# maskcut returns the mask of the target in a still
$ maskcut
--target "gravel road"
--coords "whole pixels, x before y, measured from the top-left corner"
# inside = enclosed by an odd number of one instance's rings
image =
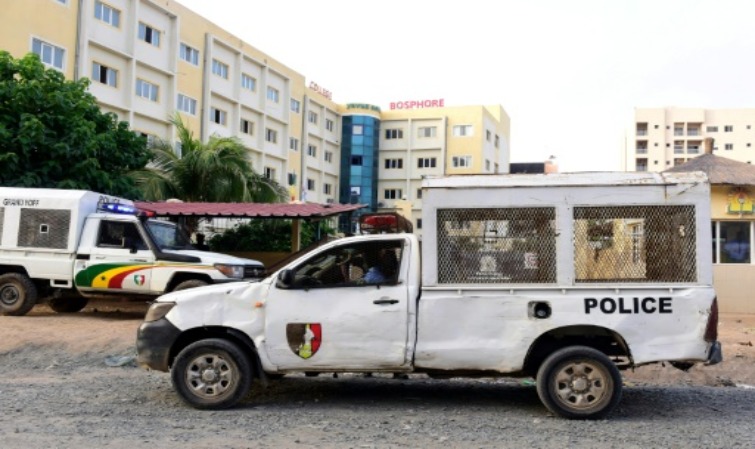
[[[534,387],[527,381],[505,379],[463,380],[431,380],[417,374],[406,380],[378,376],[370,378],[354,375],[323,375],[319,377],[289,376],[271,383],[266,389],[256,385],[247,401],[233,410],[201,412],[184,405],[173,391],[167,374],[142,370],[130,364],[123,366],[107,366],[119,356],[130,356],[133,351],[133,342],[115,344],[104,338],[108,325],[139,325],[136,316],[110,324],[111,317],[101,317],[101,344],[93,344],[77,333],[80,345],[41,340],[30,333],[27,343],[10,345],[6,334],[0,344],[0,445],[3,449],[58,448],[361,448],[754,448],[755,389],[745,387],[663,386],[632,382],[625,389],[623,401],[608,420],[589,422],[564,420],[550,416],[540,402]],[[34,322],[43,327],[48,317],[40,316],[24,323],[16,317],[0,317],[0,328]],[[83,315],[78,323],[99,319]]]

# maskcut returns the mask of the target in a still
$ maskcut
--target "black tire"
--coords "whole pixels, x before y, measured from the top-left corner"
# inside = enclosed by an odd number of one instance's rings
[[[26,314],[33,308],[37,301],[38,295],[37,288],[27,276],[17,273],[6,273],[0,277],[0,309],[4,315],[15,316],[22,316]]]
[[[181,351],[176,358],[171,371],[172,382],[180,397],[188,404],[197,409],[223,409],[232,407],[247,395],[251,387],[253,376],[253,369],[249,357],[235,344],[227,340],[214,338],[197,341],[188,346]]]
[[[197,279],[193,279],[185,281],[178,284],[172,291],[176,291],[183,290],[192,288],[201,287],[209,284],[205,281]]]
[[[306,371],[305,373],[304,371],[305,377],[318,377],[320,374],[320,372],[309,371]]]
[[[537,392],[544,405],[553,413],[569,419],[600,419],[609,414],[619,404],[622,393],[622,380],[618,368],[605,354],[592,348],[584,346],[572,346],[556,351],[547,358],[540,367],[537,374]]]
[[[64,296],[66,297],[51,298],[48,302],[49,307],[54,311],[58,313],[73,313],[78,312],[84,308],[88,303],[88,299],[80,296]]]

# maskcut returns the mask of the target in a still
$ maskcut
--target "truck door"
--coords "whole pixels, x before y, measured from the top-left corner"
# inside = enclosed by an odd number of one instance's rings
[[[276,285],[272,285],[266,305],[266,346],[271,361],[283,369],[331,368],[336,369],[374,370],[398,368],[408,365],[407,349],[409,297],[407,284],[410,244],[409,239],[395,238],[375,239],[341,245],[311,256],[292,269],[282,272]]]
[[[153,294],[151,286],[152,270],[155,264],[155,255],[148,247],[135,222],[103,219],[100,223],[95,242],[92,247],[89,255],[80,255],[76,262],[75,275],[75,282],[78,289],[86,293],[116,293],[120,292]]]

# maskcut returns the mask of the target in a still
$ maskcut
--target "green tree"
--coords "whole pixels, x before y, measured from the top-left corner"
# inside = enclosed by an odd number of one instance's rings
[[[228,251],[275,251],[286,252],[292,250],[291,243],[292,224],[291,220],[268,219],[254,219],[246,223],[238,225],[212,237],[209,242],[211,250],[223,252]],[[323,238],[329,235],[334,235],[335,231],[328,221],[315,222],[309,221],[303,221],[301,229],[301,247],[305,248]]]
[[[89,80],[67,81],[61,72],[46,68],[35,54],[29,54],[17,60],[5,51],[0,51],[0,166],[4,167],[0,174],[0,184],[6,186],[81,189],[138,199],[139,191],[127,173],[145,166],[151,157],[145,139],[130,131],[126,122],[119,122],[114,114],[101,111],[94,96],[87,92]]]
[[[150,164],[143,169],[133,172],[132,176],[141,190],[145,199],[155,201],[173,198],[193,202],[281,202],[287,197],[287,192],[280,184],[259,174],[253,170],[247,150],[238,138],[211,136],[206,144],[195,138],[177,113],[170,121],[175,125],[181,149],[180,157],[170,142],[157,139],[151,146],[154,157]]]

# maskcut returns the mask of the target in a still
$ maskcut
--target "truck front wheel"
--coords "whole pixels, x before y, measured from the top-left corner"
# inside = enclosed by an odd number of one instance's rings
[[[540,367],[537,374],[537,392],[542,402],[552,412],[568,419],[601,419],[612,411],[620,401],[622,392],[622,381],[618,368],[605,354],[592,348],[583,346],[572,346],[556,351],[546,359]]]
[[[192,279],[190,280],[184,281],[180,283],[175,287],[173,291],[177,291],[182,290],[193,288],[200,287],[208,285],[209,284],[205,281],[197,279]]]
[[[4,315],[17,316],[23,316],[33,308],[37,301],[38,293],[36,287],[28,277],[19,273],[7,273],[0,276],[0,309]]]
[[[88,303],[88,299],[80,296],[69,296],[63,297],[51,298],[48,302],[48,304],[53,311],[60,313],[73,313],[78,312],[84,308]]]
[[[252,365],[248,356],[235,344],[227,340],[212,338],[195,342],[183,349],[176,358],[171,371],[171,376],[174,387],[182,399],[190,405],[198,409],[222,409],[232,407],[237,403],[249,392],[252,382]]]

